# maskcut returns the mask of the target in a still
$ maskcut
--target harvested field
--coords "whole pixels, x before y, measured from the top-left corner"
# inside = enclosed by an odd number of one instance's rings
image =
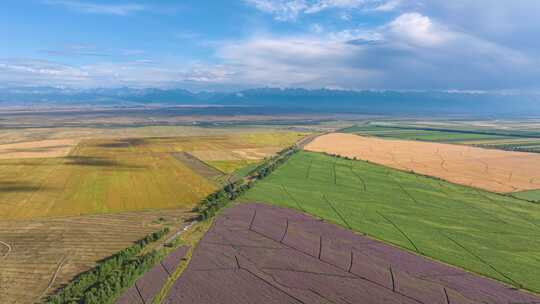
[[[207,161],[221,161],[256,160],[260,160],[274,155],[286,146],[281,146],[279,147],[250,148],[239,149],[223,150],[196,150],[192,152],[193,155],[202,160]]]
[[[190,263],[180,278],[175,283],[163,303],[281,303],[388,303],[463,304],[484,303],[501,304],[516,303],[531,304],[540,302],[540,298],[508,287],[496,282],[407,252],[291,210],[258,204],[243,204],[224,211],[196,248]]]
[[[55,139],[53,140],[47,140],[23,142],[4,144],[0,144],[0,159],[13,159],[36,158],[46,158],[63,157],[69,154],[72,149],[80,141],[76,139]]]
[[[152,152],[153,144],[142,139],[95,140],[83,140],[66,158],[0,160],[0,219],[31,219],[41,217],[52,217],[165,208],[192,208],[197,202],[215,189],[215,185],[174,158],[169,152]]]
[[[213,180],[217,179],[223,175],[224,173],[209,165],[187,152],[177,152],[172,154],[175,158],[187,166],[192,170],[202,176],[208,179]]]
[[[369,137],[363,137],[351,134],[333,133],[319,137],[305,147],[307,151],[323,152],[361,159],[398,169],[441,178],[451,182],[496,192],[505,193],[536,189],[540,189],[540,155],[535,153],[514,152],[493,150],[457,145],[412,141],[394,140],[386,140]]]
[[[306,212],[353,230],[399,246],[411,251],[514,285],[540,293],[540,276],[530,269],[540,269],[540,205],[510,197],[450,183],[444,181],[404,172],[362,161],[349,160],[310,152],[298,152],[269,176],[258,182],[239,199],[249,202],[266,202]]]
[[[42,220],[0,222],[0,240],[8,250],[0,249],[0,303],[4,304],[21,303],[33,303],[70,281],[78,274],[94,267],[96,262],[113,254],[147,235],[160,229],[165,225],[180,227],[189,215],[183,210],[174,210],[161,211],[147,211],[106,215],[58,218]]]
[[[216,189],[214,176],[218,177],[218,172],[193,157],[178,159],[179,153],[188,153],[193,156],[196,151],[211,151],[236,155],[235,161],[250,161],[256,151],[269,155],[274,151],[282,149],[281,144],[293,142],[304,135],[300,133],[286,132],[275,132],[261,135],[267,142],[253,140],[256,135],[246,134],[234,134],[202,136],[143,138],[95,139],[82,140],[66,157],[50,158],[8,159],[0,160],[0,219],[32,219],[38,217],[52,217],[165,208],[191,208],[208,194]],[[246,154],[238,153],[243,150]]]
[[[152,303],[155,297],[160,291],[167,280],[174,272],[186,254],[189,248],[184,246],[177,249],[165,258],[162,262],[157,264],[136,281],[134,285],[130,288],[122,295],[118,299],[115,303],[120,304],[147,303]]]

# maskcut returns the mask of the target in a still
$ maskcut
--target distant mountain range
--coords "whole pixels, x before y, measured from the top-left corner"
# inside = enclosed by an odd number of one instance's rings
[[[44,107],[67,106],[152,106],[201,105],[234,105],[276,107],[302,109],[315,111],[347,112],[377,114],[477,114],[540,115],[540,94],[513,94],[465,92],[421,91],[410,92],[394,91],[355,91],[320,89],[318,90],[265,88],[245,90],[236,92],[200,92],[196,93],[181,89],[138,89],[134,88],[70,89],[47,87],[25,87],[21,88],[8,88],[0,89],[0,107],[13,106],[40,106]]]

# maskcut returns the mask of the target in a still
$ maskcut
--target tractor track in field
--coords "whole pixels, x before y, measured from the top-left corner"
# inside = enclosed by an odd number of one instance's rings
[[[351,166],[349,167],[351,171],[362,184],[363,190],[366,191],[367,191],[367,186],[365,181],[353,168],[353,166]]]
[[[0,259],[1,260],[6,259],[8,256],[12,251],[12,246],[9,244],[5,242],[1,241],[0,240],[0,244],[4,245],[7,249],[7,251]]]
[[[325,201],[338,216],[345,225],[350,229],[352,229],[348,222],[345,219],[342,215],[336,208],[328,199],[325,194],[323,194],[323,198]]]
[[[295,202],[299,210],[305,212],[305,210],[301,205],[299,201],[287,190],[285,186],[281,185],[281,186],[283,190],[287,195],[288,196]]]
[[[377,211],[376,213],[378,214],[389,223],[409,241],[410,245],[411,244],[417,253],[423,254],[422,253],[418,248],[416,245],[408,235],[396,224],[391,220],[387,217],[382,214],[381,212]]]
[[[57,266],[57,267],[48,283],[47,287],[44,289],[37,299],[37,301],[38,301],[44,297],[45,295],[53,285],[55,282],[58,275],[62,269],[62,268],[67,261],[68,260],[68,256],[67,255],[62,258]]]
[[[311,160],[308,166],[306,174],[306,179],[309,179],[311,169],[313,162],[313,160]]]
[[[475,253],[470,250],[460,243],[447,235],[441,232],[446,238],[452,242],[482,263],[484,264],[503,277],[511,282],[514,286],[519,287],[522,285],[520,284],[505,274],[500,271],[491,264]]]
[[[488,196],[481,193],[478,189],[474,189],[477,194],[487,200],[506,211],[511,213],[523,220],[537,227],[538,228],[540,228],[540,225],[524,217],[521,213],[517,212],[516,212],[495,200],[494,200]]]

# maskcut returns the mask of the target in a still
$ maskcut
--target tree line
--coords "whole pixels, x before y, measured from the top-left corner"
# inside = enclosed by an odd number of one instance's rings
[[[299,150],[295,146],[292,146],[277,153],[277,155],[264,162],[255,168],[244,178],[233,183],[229,183],[222,188],[207,196],[196,209],[199,214],[199,220],[205,220],[213,217],[219,210],[238,197],[243,193],[251,188],[257,180],[265,178],[282,164],[286,162],[289,158],[291,156]]]
[[[155,242],[160,239],[169,232],[169,228],[164,228],[159,231],[150,234],[134,243],[133,245],[101,261],[92,269],[79,275],[68,284],[46,300],[47,304],[76,304],[80,303],[91,304],[100,304],[113,303],[116,298],[127,288],[133,285],[136,279],[147,271],[163,258],[163,252],[153,251],[143,255],[139,255],[148,244]]]

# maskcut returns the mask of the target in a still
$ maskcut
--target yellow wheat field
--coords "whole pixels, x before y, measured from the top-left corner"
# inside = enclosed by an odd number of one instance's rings
[[[388,140],[341,133],[332,133],[317,138],[304,148],[309,151],[322,152],[357,158],[399,169],[437,177],[456,183],[496,192],[506,193],[540,188],[540,154],[532,153],[514,152],[477,148],[458,145],[398,140]]]

